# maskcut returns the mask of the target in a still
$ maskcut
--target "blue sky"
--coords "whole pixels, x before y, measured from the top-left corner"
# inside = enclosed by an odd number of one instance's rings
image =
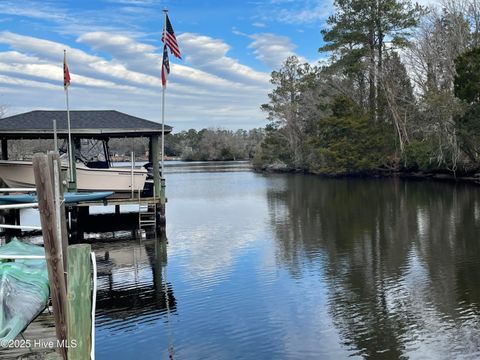
[[[265,115],[258,108],[268,100],[267,94],[271,89],[269,74],[280,66],[287,56],[294,54],[313,64],[326,55],[316,52],[322,43],[320,32],[327,18],[333,11],[333,0],[198,1],[130,0],[65,1],[55,0],[0,0],[0,104],[6,108],[8,115],[36,109],[65,109],[65,97],[62,84],[63,49],[67,50],[68,60],[71,76],[70,99],[71,109],[114,109],[155,121],[160,121],[161,107],[161,86],[160,73],[163,19],[162,9],[167,8],[182,52],[183,60],[170,58],[171,72],[167,88],[166,121],[178,131],[190,128],[219,127],[233,129],[265,126]]]

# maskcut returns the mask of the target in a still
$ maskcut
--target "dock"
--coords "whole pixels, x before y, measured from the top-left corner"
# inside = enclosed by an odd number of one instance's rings
[[[166,200],[164,175],[160,168],[160,144],[164,134],[171,132],[171,127],[112,110],[92,111],[71,111],[72,129],[67,134],[67,115],[65,111],[34,111],[0,119],[0,177],[7,186],[6,193],[31,192],[36,194],[29,196],[33,201],[23,204],[2,204],[0,208],[8,238],[25,230],[41,230],[44,245],[53,316],[44,312],[25,330],[16,339],[27,341],[31,330],[33,340],[39,342],[35,352],[27,355],[17,346],[9,351],[9,355],[25,358],[58,358],[67,359],[84,359],[95,353],[95,348],[96,260],[90,244],[83,244],[85,231],[110,231],[109,226],[117,230],[124,226],[131,231],[151,229],[159,234],[164,234],[166,222],[165,211]],[[108,141],[113,138],[131,139],[136,137],[148,138],[148,153],[149,165],[144,168],[135,168],[135,157],[132,148],[130,169],[113,167],[108,149]],[[9,158],[9,151],[16,140],[24,140],[50,139],[52,146],[48,154],[35,154],[31,162]],[[38,208],[42,228],[20,224],[20,208]],[[77,196],[83,192],[108,192],[114,193],[101,200],[65,202],[64,193]],[[57,139],[72,139],[63,149],[73,149],[76,166],[67,166],[61,162],[62,147],[58,146]],[[97,206],[113,206],[115,210],[112,214],[102,215],[90,214],[90,210]],[[138,206],[134,213],[121,213],[120,206]],[[54,340],[56,345],[77,343],[77,347],[60,346],[48,347],[49,343]],[[84,149],[104,151],[95,155],[84,153]],[[17,259],[15,254],[10,260]]]
[[[131,204],[145,205],[154,211],[148,213],[157,216],[156,207],[162,203],[162,198],[156,197],[154,191],[152,197],[142,197],[140,191],[137,198],[117,196],[99,201],[85,201],[66,204],[62,189],[61,165],[58,153],[52,152],[48,154],[36,154],[33,159],[33,167],[36,186],[36,195],[19,196],[23,199],[32,199],[36,202],[0,205],[10,210],[26,205],[39,210],[44,248],[44,254],[29,254],[7,253],[2,256],[3,261],[13,261],[31,259],[45,259],[53,316],[44,311],[39,315],[32,326],[26,325],[33,332],[32,339],[24,328],[14,339],[2,344],[11,355],[26,358],[85,359],[95,354],[95,318],[97,283],[97,259],[89,244],[75,244],[78,239],[73,235],[81,230],[83,221],[87,225],[88,211],[92,206],[104,205],[114,205],[117,209],[120,205]],[[6,229],[22,230],[22,225],[11,224]],[[18,197],[3,197],[5,201],[20,198]],[[142,222],[140,217],[138,224],[142,229]],[[29,349],[28,356],[23,350]],[[115,212],[112,216],[122,216]],[[69,230],[67,234],[67,222],[69,222]],[[15,192],[25,190],[16,188]]]
[[[21,339],[33,345],[29,348],[17,346],[7,347],[1,349],[2,354],[2,358],[19,359],[44,359],[48,358],[55,359],[62,359],[56,352],[56,348],[49,345],[56,343],[55,322],[51,309],[47,309],[37,317],[26,329],[22,334]]]
[[[61,169],[66,191],[115,191],[114,195],[103,201],[90,201],[66,205],[69,229],[76,235],[90,226],[85,222],[92,219],[89,213],[89,208],[94,206],[115,205],[115,214],[121,219],[120,205],[139,205],[138,220],[132,222],[140,227],[154,224],[158,232],[165,231],[165,205],[167,200],[165,193],[165,180],[160,168],[160,161],[163,151],[160,147],[162,137],[173,129],[167,125],[163,127],[159,123],[112,110],[84,110],[80,111],[70,111],[71,123],[71,136],[75,157],[82,166],[81,170],[88,169],[92,174],[110,171],[112,175],[104,181],[98,182],[92,186],[82,174],[78,165],[71,169],[66,167]],[[26,176],[24,171],[16,178],[13,169],[26,163],[9,157],[9,150],[16,140],[25,140],[46,139],[51,140],[53,151],[62,150],[57,141],[68,140],[67,111],[49,111],[37,110],[0,119],[0,142],[1,148],[0,177],[10,187],[19,187],[34,186],[33,175]],[[139,170],[135,166],[135,153],[131,153],[131,167],[127,169],[113,166],[108,145],[109,140],[114,138],[129,141],[135,138],[148,138],[148,159],[150,166],[147,181],[140,181]],[[8,223],[20,225],[18,208],[5,213]],[[121,192],[111,184],[120,179],[128,184]],[[69,147],[63,145],[63,152]],[[141,212],[142,206],[147,208]],[[142,215],[142,212],[152,216]]]

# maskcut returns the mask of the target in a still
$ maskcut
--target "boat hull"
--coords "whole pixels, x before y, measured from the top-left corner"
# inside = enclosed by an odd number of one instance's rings
[[[98,191],[131,192],[133,181],[133,191],[143,190],[148,172],[144,169],[134,169],[132,182],[132,174],[130,169],[115,168],[99,169],[89,168],[82,164],[77,164],[76,170],[77,178],[77,191]],[[24,161],[6,161],[0,161],[0,178],[10,187],[35,187],[35,183],[32,163]],[[62,166],[63,170],[69,168]]]

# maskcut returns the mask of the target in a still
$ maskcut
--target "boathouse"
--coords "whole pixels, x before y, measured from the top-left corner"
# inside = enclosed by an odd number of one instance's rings
[[[147,136],[149,137],[161,135],[162,125],[156,122],[144,119],[114,110],[70,110],[71,124],[71,132],[73,137],[140,137]],[[67,111],[36,110],[7,117],[0,119],[0,135],[3,145],[3,140],[24,138],[22,139],[49,138],[53,138],[53,120],[56,120],[58,136],[67,137]],[[165,125],[165,134],[170,133],[172,129],[169,125]]]
[[[148,146],[149,161],[152,165],[154,197],[158,213],[163,224],[166,198],[165,197],[165,183],[159,167],[161,148],[162,124],[113,110],[77,110],[70,112],[71,136],[73,145],[80,144],[81,139],[91,139],[98,140],[108,143],[111,138],[148,138],[149,148]],[[0,119],[1,160],[9,160],[8,149],[8,140],[35,139],[54,139],[54,134],[60,139],[68,139],[68,124],[66,111],[44,110],[36,110],[7,117]],[[110,200],[108,204],[117,205],[127,203],[133,199],[124,199],[120,196]],[[165,124],[163,133],[168,134],[173,128]],[[76,175],[73,175],[73,184],[69,189],[76,190]],[[78,204],[80,210],[82,204]]]
[[[70,112],[72,142],[77,144],[80,139],[87,139],[108,140],[112,138],[118,138],[145,137],[149,139],[149,160],[153,165],[154,176],[159,173],[158,164],[158,157],[160,153],[160,140],[162,132],[162,124],[144,119],[114,110],[78,110]],[[56,132],[59,139],[68,138],[67,111],[36,110],[0,119],[1,159],[8,160],[8,141],[16,139],[54,139],[54,119],[56,123]],[[154,178],[155,187],[160,197],[160,179],[157,175],[157,179]],[[172,128],[166,124],[164,128],[166,134],[170,133]]]

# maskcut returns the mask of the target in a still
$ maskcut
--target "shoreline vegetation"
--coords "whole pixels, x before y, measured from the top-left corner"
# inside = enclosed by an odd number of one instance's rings
[[[403,179],[422,180],[428,180],[472,183],[480,185],[480,172],[468,173],[461,174],[449,172],[433,172],[413,171],[405,170],[401,171],[395,170],[381,170],[365,172],[361,172],[334,174],[329,173],[315,172],[308,171],[304,169],[294,168],[290,168],[284,164],[277,163],[264,166],[260,166],[253,164],[253,170],[262,173],[282,173],[301,174],[324,177],[325,178],[356,178],[358,179],[363,178],[368,179],[391,178],[395,177]]]
[[[328,18],[325,29],[319,29],[324,41],[318,50],[324,59],[314,66],[295,56],[288,57],[280,68],[271,73],[272,89],[268,95],[268,102],[260,107],[268,117],[265,128],[246,130],[207,129],[183,131],[165,136],[165,153],[167,157],[188,161],[215,161],[250,160],[256,171],[297,172],[334,177],[380,177],[393,175],[410,178],[463,180],[480,183],[480,20],[480,8],[475,0],[445,0],[437,7],[425,8],[409,0],[334,0],[335,13]],[[147,139],[112,139],[109,144],[111,153],[120,158],[129,158],[132,149],[138,158],[146,157]],[[32,152],[52,147],[51,142],[32,146]],[[24,151],[26,146],[8,144]],[[16,154],[15,149],[9,147],[9,154]]]
[[[380,176],[393,175],[412,178],[453,179],[477,182],[480,178],[480,22],[480,9],[473,0],[445,0],[438,8],[425,8],[406,0],[382,0],[374,2],[363,0],[335,0],[335,14],[328,18],[326,27],[320,31],[325,42],[319,51],[329,58],[316,65],[305,63],[295,56],[289,57],[278,71],[272,71],[271,80],[274,89],[269,93],[269,102],[261,106],[268,120],[263,141],[259,146],[253,160],[255,168],[266,171],[295,171],[328,176]]]

